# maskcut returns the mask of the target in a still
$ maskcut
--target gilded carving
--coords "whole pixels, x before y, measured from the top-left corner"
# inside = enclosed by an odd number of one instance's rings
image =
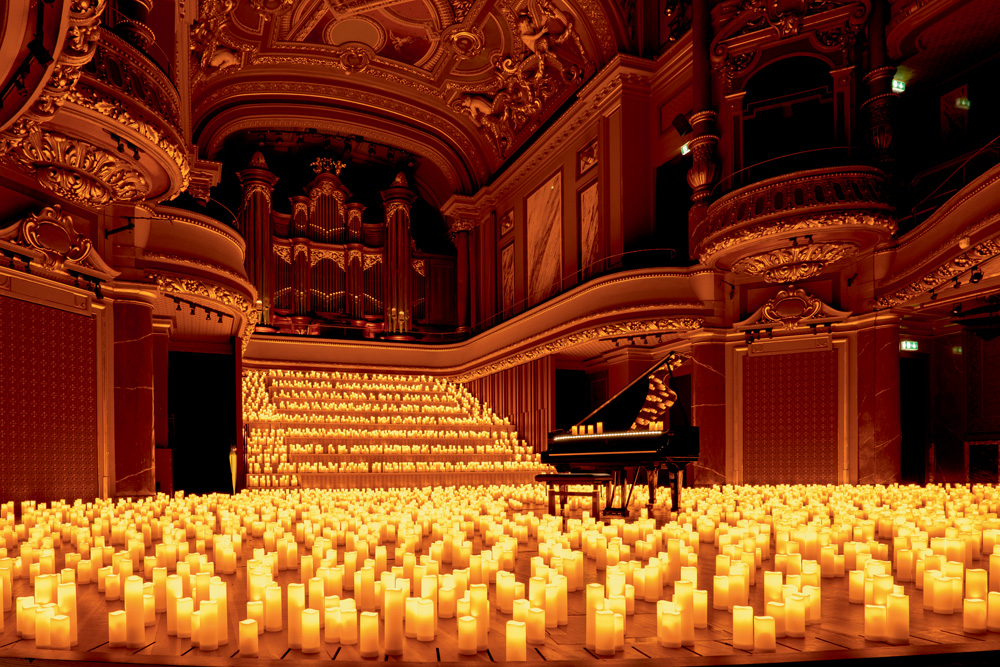
[[[249,287],[244,276],[219,264],[186,256],[156,253],[144,253],[143,258],[148,260],[173,263],[196,267],[226,276],[236,281]],[[278,246],[275,246],[277,252]]]
[[[196,87],[207,78],[224,70],[234,68],[239,69],[241,65],[239,54],[231,45],[224,42],[224,29],[228,23],[237,0],[199,0],[199,9],[197,17],[191,26],[190,36],[191,64],[191,87]]]
[[[465,28],[457,24],[446,29],[442,34],[442,41],[453,54],[462,59],[472,58],[481,53],[485,43],[485,36],[481,28],[476,27]]]
[[[262,196],[266,201],[268,209],[270,208],[272,203],[272,188],[264,183],[257,182],[253,182],[245,188],[243,195],[245,200],[249,200],[253,195],[258,194]]]
[[[537,0],[534,13],[526,10],[517,17],[517,32],[527,52],[523,58],[512,54],[497,65],[494,83],[484,87],[469,87],[451,104],[454,111],[467,114],[490,142],[498,156],[503,157],[514,142],[514,137],[523,129],[538,120],[544,105],[569,83],[580,80],[583,72],[579,65],[565,63],[564,59],[551,50],[553,46],[569,43],[585,67],[591,63],[573,24],[573,19],[551,0]],[[558,34],[550,34],[547,26],[554,23],[562,27]]]
[[[320,261],[326,259],[331,259],[338,265],[341,270],[345,270],[345,260],[343,250],[321,249],[317,249],[313,248],[309,254],[310,260],[310,266],[314,266]]]
[[[385,215],[387,221],[391,220],[397,213],[401,213],[405,216],[408,216],[410,208],[409,204],[401,202],[390,202],[385,205]]]
[[[909,301],[967,271],[974,266],[1000,254],[1000,242],[993,240],[988,240],[934,269],[922,278],[892,293],[878,297],[872,302],[877,309],[890,308]]]
[[[828,265],[856,254],[859,247],[852,243],[814,243],[814,244],[791,246],[749,256],[737,261],[732,268],[733,273],[744,275],[762,276],[767,283],[790,283],[806,279],[817,275]]]
[[[18,146],[11,156],[32,173],[40,185],[62,197],[88,206],[100,208],[114,202],[139,201],[147,194],[149,186],[146,180],[130,163],[116,155],[80,140],[71,139],[59,133],[37,130],[27,137]]]
[[[293,204],[293,216],[297,216],[300,214],[308,216],[309,212],[309,206],[305,202],[299,201],[295,201]]]
[[[106,6],[106,0],[71,0],[68,17],[69,25],[61,53],[58,56],[49,79],[36,101],[10,128],[0,135],[0,156],[13,150],[42,124],[54,116],[76,84],[83,68],[94,56],[100,36],[100,20]]]
[[[187,294],[212,300],[236,310],[243,314],[245,322],[240,336],[244,352],[259,318],[259,313],[253,301],[253,293],[249,299],[244,295],[218,285],[200,280],[159,274],[148,274],[148,278],[153,279],[162,292],[181,294]]]
[[[347,251],[347,263],[348,265],[356,261],[360,264],[362,261],[362,251],[355,249],[351,249]]]
[[[556,338],[552,341],[506,357],[501,360],[453,377],[454,382],[465,382],[548,355],[584,342],[630,335],[654,334],[699,329],[704,325],[702,318],[682,317],[654,318],[612,323],[589,328]],[[608,312],[607,314],[622,314],[635,309],[626,308]],[[535,340],[553,335],[551,331],[534,337]],[[514,346],[508,346],[501,354]],[[582,320],[575,320],[572,324]]]
[[[414,259],[411,261],[413,270],[422,277],[426,277],[425,268],[425,261],[422,259]]]
[[[343,169],[347,166],[345,162],[327,157],[320,157],[313,160],[310,166],[316,174],[333,172],[338,177]]]
[[[74,229],[71,215],[62,213],[59,205],[51,207],[44,207],[37,214],[32,213],[18,224],[12,225],[0,235],[0,240],[12,241],[16,235],[18,244],[41,251],[45,255],[44,265],[51,268],[62,269],[65,261],[78,263],[84,261],[92,251],[91,241],[85,236]]]
[[[121,106],[117,101],[86,86],[80,85],[66,96],[66,101],[96,112],[137,132],[155,145],[162,151],[177,165],[181,179],[178,191],[183,191],[189,186],[191,169],[186,150],[168,138],[167,134]],[[169,197],[177,193],[167,192],[162,196]]]
[[[261,15],[264,20],[269,20],[284,15],[293,8],[296,0],[249,0],[251,7]]]
[[[292,260],[294,261],[300,254],[305,255],[308,259],[309,253],[309,248],[306,244],[298,243],[293,246],[292,251]]]
[[[363,254],[363,265],[362,270],[366,271],[376,264],[382,263],[382,255],[373,253],[369,254]]]

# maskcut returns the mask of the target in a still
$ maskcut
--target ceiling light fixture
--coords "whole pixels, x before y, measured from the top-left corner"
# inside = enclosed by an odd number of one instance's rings
[[[973,267],[973,271],[970,277],[970,282],[974,284],[978,283],[983,279],[984,275],[980,269],[978,265]]]

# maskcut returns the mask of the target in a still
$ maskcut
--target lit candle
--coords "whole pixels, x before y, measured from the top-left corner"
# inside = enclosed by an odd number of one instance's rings
[[[754,643],[753,648],[754,652],[776,652],[776,629],[775,618],[768,616],[753,616],[753,625]]]
[[[865,580],[864,571],[860,570],[850,570],[848,577],[849,588],[848,591],[848,601],[851,603],[862,604],[865,600]]]
[[[204,600],[200,603],[199,612],[200,617],[198,635],[198,645],[201,650],[212,651],[218,648],[219,625],[218,600]]]
[[[464,615],[471,615],[483,621],[477,623],[477,651],[484,651],[488,649],[489,616],[488,587],[486,584],[472,584],[469,589],[470,597],[470,613]]]
[[[697,589],[693,590],[694,614],[694,627],[699,629],[708,627],[707,600],[708,595],[707,590]]]
[[[1000,632],[1000,592],[995,591],[991,591],[988,595],[987,601],[988,605],[987,620],[987,627],[990,632]]]
[[[385,590],[384,615],[384,639],[386,655],[401,655],[403,651],[404,629],[403,625],[404,619],[405,593],[401,587],[393,587]],[[455,593],[452,588],[452,595]]]
[[[669,648],[681,648],[682,644],[681,613],[672,602],[662,600],[657,603],[657,637],[659,645]]]
[[[350,645],[352,645],[358,642],[358,619],[356,605],[355,601],[350,598],[340,600],[340,643]]]
[[[70,623],[70,617],[63,614],[59,614],[52,617],[50,624],[50,648],[60,650],[68,650],[71,646]]]
[[[597,583],[592,583],[587,585],[586,590],[586,648],[592,651],[596,649],[596,615],[597,611],[602,610],[604,605],[604,585]],[[524,620],[519,619],[515,616],[515,620]]]
[[[506,661],[524,661],[526,658],[526,623],[519,621],[509,620],[506,624]]]
[[[258,620],[250,618],[244,620],[240,621],[239,630],[239,653],[240,657],[258,657]],[[260,601],[254,602],[251,601],[247,604],[261,604]]]
[[[417,600],[415,612],[416,628],[416,640],[424,642],[435,640],[435,622],[434,605],[432,600],[425,598],[421,598]]]
[[[965,598],[963,608],[963,630],[965,633],[978,634],[987,632],[987,615],[988,607],[986,599],[979,599]]]
[[[109,631],[109,647],[124,647],[126,644],[126,612],[122,609],[114,612],[109,613],[108,625]]]
[[[340,638],[341,614],[340,609],[340,600],[338,596],[326,596],[325,600],[324,619],[324,641],[328,643],[340,643]]]
[[[545,644],[546,611],[543,608],[531,607],[528,612],[526,624],[526,637],[528,643],[537,644]]]
[[[277,632],[282,630],[283,626],[282,593],[281,587],[277,583],[272,583],[266,587],[264,600],[265,612],[265,630],[269,632]]]
[[[249,600],[247,603],[247,618],[256,621],[256,630],[258,634],[263,634],[264,630],[264,618],[265,620],[264,604],[264,600]]]
[[[78,627],[77,596],[76,583],[70,583],[60,583],[57,588],[57,596],[58,614],[66,616],[69,620],[70,626],[69,635],[70,647],[78,645]],[[0,630],[2,630],[2,623],[0,623]]]
[[[767,615],[774,619],[775,638],[781,638],[786,636],[785,623],[785,606],[784,602],[771,601],[766,603],[765,610]]]
[[[476,626],[477,620],[474,616],[463,616],[458,619],[458,653],[461,655],[475,655],[477,652],[477,630]]]
[[[47,603],[43,605],[36,605],[35,624],[35,644],[37,648],[51,648],[51,620],[55,615],[56,609],[54,603]]]
[[[729,577],[727,573],[726,575],[715,575],[713,578],[713,609],[722,610],[729,609]]]
[[[602,656],[613,656],[615,653],[615,613],[609,610],[600,609],[595,612],[596,619],[595,626],[595,654]]]
[[[363,658],[377,658],[380,652],[379,639],[379,616],[377,612],[366,611],[361,613],[360,618],[360,635],[359,652]]]
[[[318,653],[320,649],[320,632],[319,611],[312,608],[299,610],[300,624],[300,636],[299,638],[302,652],[307,654]],[[289,629],[291,630],[292,625],[290,617]]]
[[[887,596],[886,607],[886,639],[890,644],[901,645],[909,643],[909,599],[907,595],[894,593]]]
[[[952,614],[954,605],[952,597],[954,586],[952,582],[953,577],[939,576],[933,580],[933,609],[934,613],[943,614]]]
[[[986,600],[988,593],[988,574],[987,570],[981,569],[969,569],[965,571],[966,577],[966,588],[965,597],[969,598]]]
[[[806,615],[806,600],[805,596],[799,595],[789,595],[785,597],[785,635],[791,637],[805,637]]]
[[[733,648],[752,651],[755,643],[754,630],[754,619],[753,608],[749,606],[735,605],[733,608],[733,620],[732,643]]]
[[[865,604],[865,639],[869,641],[876,641],[881,642],[886,640],[886,607],[880,605],[870,604]]]
[[[145,614],[143,596],[143,581],[140,577],[132,575],[126,578],[125,583],[126,644],[128,648],[140,648],[144,645],[145,637]],[[114,578],[109,578],[106,584],[110,586]]]

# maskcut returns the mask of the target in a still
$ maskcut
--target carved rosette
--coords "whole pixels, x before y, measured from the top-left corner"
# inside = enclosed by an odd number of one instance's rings
[[[72,0],[69,11],[69,25],[62,51],[58,56],[50,77],[41,94],[35,102],[0,138],[0,155],[13,150],[42,124],[51,119],[63,104],[68,93],[72,91],[81,74],[81,70],[94,56],[100,36],[100,18],[106,6],[106,0]]]
[[[125,159],[81,140],[73,139],[59,133],[39,130],[28,136],[11,156],[34,175],[39,184],[61,197],[95,208],[100,208],[115,202],[135,202],[144,199],[149,189],[146,179]]]
[[[827,266],[857,253],[859,247],[852,243],[819,243],[778,249],[746,257],[736,262],[732,268],[733,273],[740,275],[762,276],[767,283],[791,283],[810,278],[822,272]]]
[[[411,263],[414,271],[422,277],[426,277],[425,268],[425,261],[422,259],[413,259]]]
[[[449,50],[460,59],[472,58],[480,54],[485,45],[485,36],[481,28],[474,26],[466,28],[459,24],[455,24],[445,30],[442,34],[442,41]]]

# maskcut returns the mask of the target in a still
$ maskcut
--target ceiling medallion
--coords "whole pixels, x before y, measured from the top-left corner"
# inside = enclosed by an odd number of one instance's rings
[[[12,156],[33,173],[38,183],[61,197],[89,206],[99,208],[115,202],[143,200],[148,192],[149,185],[145,178],[124,159],[81,140],[72,139],[55,132],[35,131],[22,141]]]
[[[442,35],[443,42],[454,55],[461,59],[473,58],[481,53],[485,43],[485,36],[481,28],[477,27],[465,28],[459,25],[454,25],[445,30]]]
[[[733,265],[732,270],[735,274],[742,275],[762,276],[767,283],[790,283],[800,281],[817,275],[827,266],[847,257],[855,255],[858,251],[858,246],[852,243],[817,243],[805,245],[798,245],[749,256],[739,260]]]
[[[250,5],[261,15],[264,20],[269,20],[287,13],[294,5],[294,0],[249,0]]]

